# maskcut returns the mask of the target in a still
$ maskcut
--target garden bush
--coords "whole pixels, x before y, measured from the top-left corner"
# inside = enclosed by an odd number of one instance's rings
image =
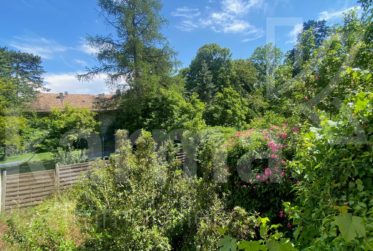
[[[293,181],[287,169],[287,162],[293,157],[293,150],[291,146],[296,137],[296,133],[284,123],[281,127],[274,125],[267,129],[251,129],[244,131],[239,131],[231,140],[232,146],[228,153],[228,163],[230,175],[224,191],[228,193],[227,199],[229,207],[240,206],[250,212],[257,211],[262,213],[262,216],[267,216],[272,219],[276,218],[282,207],[282,201],[292,199],[294,195],[292,191],[291,185]]]
[[[309,131],[302,134],[302,139],[297,148],[296,158],[291,164],[294,175],[299,181],[295,186],[297,197],[297,203],[288,207],[291,216],[297,226],[294,235],[300,247],[310,246],[314,250],[369,250],[373,249],[373,170],[373,151],[372,147],[373,141],[373,93],[359,93],[356,97],[346,100],[339,114],[332,118],[321,115],[321,127],[314,127]]]

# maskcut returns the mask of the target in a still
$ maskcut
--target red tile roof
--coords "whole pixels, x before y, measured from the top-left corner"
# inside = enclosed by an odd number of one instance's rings
[[[83,108],[88,109],[94,111],[109,110],[113,110],[108,107],[108,103],[112,104],[113,96],[111,95],[101,95],[79,94],[72,94],[60,93],[62,94],[54,93],[39,93],[37,98],[31,105],[31,109],[37,112],[49,112],[53,109],[62,109],[66,106],[69,106],[79,108]]]

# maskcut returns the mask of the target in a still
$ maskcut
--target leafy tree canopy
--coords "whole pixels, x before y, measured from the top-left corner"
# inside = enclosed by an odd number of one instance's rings
[[[44,72],[43,68],[41,65],[41,58],[32,54],[15,51],[10,50],[6,48],[0,48],[0,77],[15,89],[16,96],[13,96],[13,103],[21,104],[22,103],[27,102],[35,98],[36,93],[41,90],[43,86],[43,82],[42,75]],[[10,80],[12,83],[11,85]]]
[[[261,83],[265,83],[271,75],[273,75],[275,71],[280,65],[282,62],[282,53],[280,49],[276,47],[272,44],[266,44],[268,45],[258,47],[256,48],[250,58],[258,72],[258,77]]]
[[[189,67],[189,70],[186,77],[186,90],[190,93],[196,92],[202,101],[206,102],[210,102],[215,93],[221,90],[225,87],[229,86],[231,73],[231,53],[229,49],[223,48],[216,44],[206,44],[199,49],[196,56],[192,61]]]

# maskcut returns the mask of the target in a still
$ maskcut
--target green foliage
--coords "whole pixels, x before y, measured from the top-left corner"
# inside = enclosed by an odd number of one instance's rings
[[[158,94],[144,97],[144,100],[133,100],[131,95],[125,95],[121,106],[123,110],[119,116],[117,128],[125,128],[132,132],[142,128],[150,130],[159,129],[171,130],[176,129],[190,129],[197,130],[201,129],[205,126],[205,122],[203,118],[203,114],[205,106],[195,95],[190,96],[188,99],[184,98],[176,89],[161,89]]]
[[[6,234],[2,237],[16,250],[32,250],[39,251],[56,250],[67,251],[78,250],[79,245],[84,241],[84,235],[80,232],[77,215],[75,215],[75,205],[74,201],[67,197],[56,197],[31,210],[13,212],[12,215],[8,216],[7,222],[8,228]]]
[[[323,110],[327,112],[335,114],[338,112],[340,104],[353,93],[371,90],[372,86],[370,66],[371,56],[368,56],[372,42],[363,40],[367,33],[367,23],[362,22],[357,16],[356,12],[353,11],[345,16],[344,24],[336,27],[331,31],[321,23],[310,25],[308,30],[305,30],[300,37],[307,37],[310,41],[299,41],[297,47],[300,51],[308,51],[300,53],[302,57],[296,65],[292,65],[293,75],[296,75],[295,79],[287,80],[281,77],[281,82],[288,85],[288,86],[283,92],[284,98],[281,102],[287,105],[282,110],[291,109],[300,112],[310,117],[309,110],[314,108]],[[322,31],[322,34],[317,35],[316,31]],[[305,104],[297,108],[300,102]],[[327,33],[328,39],[323,40]]]
[[[295,48],[291,50],[288,54],[287,60],[292,66],[292,72],[293,76],[298,75],[303,69],[303,65],[307,63],[310,59],[317,48],[320,47],[329,34],[331,29],[326,25],[326,21],[324,20],[314,21],[316,20],[310,20],[303,23],[303,27],[302,32],[298,35],[297,40],[297,44]]]
[[[373,151],[372,147],[373,103],[372,87],[373,55],[372,0],[360,0],[363,14],[360,19],[355,10],[345,14],[344,23],[330,28],[322,20],[305,22],[294,49],[288,52],[284,63],[281,51],[271,44],[258,47],[249,59],[232,60],[230,50],[215,44],[201,46],[189,67],[181,70],[176,76],[172,74],[172,52],[159,31],[164,21],[160,15],[160,2],[156,0],[147,1],[133,0],[126,1],[100,0],[99,4],[109,22],[117,32],[116,36],[90,38],[91,45],[99,49],[98,58],[100,66],[79,77],[88,78],[100,73],[108,73],[110,84],[126,80],[120,100],[116,127],[134,131],[143,128],[148,130],[159,129],[179,133],[179,129],[189,129],[176,136],[167,135],[166,141],[156,144],[149,132],[143,131],[132,146],[125,131],[117,131],[117,151],[108,162],[98,161],[96,166],[71,194],[77,196],[66,201],[68,218],[64,219],[54,205],[47,202],[22,218],[18,214],[9,221],[8,240],[20,249],[31,250],[267,250],[271,251],[314,250],[373,250]],[[0,49],[0,144],[5,145],[10,152],[22,151],[36,145],[40,150],[55,149],[64,163],[80,161],[85,156],[71,150],[83,147],[80,139],[94,132],[97,125],[91,112],[67,108],[63,111],[54,111],[51,116],[40,119],[31,117],[16,117],[18,109],[11,109],[24,101],[16,97],[26,79],[33,84],[24,89],[27,94],[40,82],[40,63],[36,57]],[[183,164],[176,156],[182,149],[186,155]],[[24,72],[17,72],[15,65],[19,65]],[[71,237],[75,234],[81,241]]]
[[[257,229],[260,224],[260,217],[248,214],[245,210],[239,207],[235,207],[232,211],[226,211],[218,201],[211,205],[211,209],[206,216],[202,217],[199,223],[198,231],[195,236],[197,250],[235,250],[237,242],[236,239],[250,239],[252,240],[257,238]]]
[[[231,82],[233,87],[242,94],[244,94],[251,93],[255,88],[256,83],[257,85],[258,79],[258,75],[257,71],[252,62],[248,60],[244,60],[240,59],[241,60],[236,60],[232,61],[232,76],[230,82]]]
[[[343,238],[346,242],[350,242],[357,238],[366,236],[366,232],[364,223],[362,218],[360,217],[350,215],[352,214],[345,213],[335,217],[335,223],[338,227],[341,234]]]
[[[201,47],[198,51],[196,57],[192,61],[187,74],[186,85],[186,91],[189,93],[197,93],[202,101],[209,103],[212,99],[216,92],[220,91],[224,88],[229,86],[231,73],[231,53],[229,49],[223,48],[216,44],[208,44]]]
[[[302,246],[311,245],[320,249],[330,249],[336,247],[358,250],[364,250],[370,247],[369,241],[372,235],[364,230],[373,223],[372,212],[372,179],[373,171],[372,166],[373,94],[369,93],[359,93],[356,97],[346,101],[338,115],[331,119],[321,116],[321,126],[317,128],[311,128],[310,132],[304,133],[302,142],[297,146],[296,160],[291,163],[296,175],[300,181],[296,186],[299,209],[298,217],[294,217],[294,222],[298,225],[297,236]],[[335,230],[337,225],[340,233]],[[349,224],[348,230],[345,225]]]
[[[178,239],[188,221],[188,216],[194,207],[195,203],[197,185],[194,179],[184,179],[180,170],[168,170],[164,163],[158,158],[155,152],[155,143],[148,132],[142,132],[142,136],[136,141],[136,152],[132,153],[130,142],[123,139],[120,144],[119,155],[113,158],[111,166],[95,170],[82,185],[78,206],[79,211],[92,223],[92,228],[87,229],[91,238],[86,244],[86,249],[103,250],[128,250],[132,249],[151,250],[170,250],[172,241]]]
[[[22,73],[23,75],[16,79],[12,76],[17,73],[12,72],[12,64],[7,60],[10,60],[10,53],[14,56],[19,55],[14,52],[10,52],[4,49],[0,49],[0,58],[4,56],[2,59],[8,61],[1,65],[0,63],[0,147],[4,152],[3,158],[6,155],[11,155],[19,153],[27,149],[27,141],[23,136],[25,130],[27,130],[27,119],[22,113],[22,109],[26,101],[30,101],[35,94],[36,90],[34,90],[35,86],[30,82],[28,78],[32,78],[31,74],[26,71]],[[29,85],[26,90],[25,84]],[[23,84],[22,81],[28,82]],[[26,69],[31,71],[33,69]]]
[[[12,155],[18,153],[24,149],[24,140],[21,135],[22,130],[24,130],[26,126],[26,122],[25,118],[16,116],[0,116],[0,147],[4,147],[6,155]]]
[[[64,165],[68,165],[80,163],[84,162],[88,160],[88,157],[85,149],[77,150],[65,150],[60,147],[58,147],[57,150],[54,155],[54,159],[56,163]]]
[[[43,82],[42,75],[44,71],[41,65],[41,58],[37,56],[27,53],[19,52],[10,50],[6,48],[0,48],[0,79],[12,82],[15,91],[12,95],[7,97],[12,99],[13,104],[15,103],[19,105],[34,99],[36,94],[43,86]],[[0,87],[1,85],[1,80],[0,81]],[[1,93],[1,86],[0,91]]]
[[[249,109],[248,108],[248,103],[246,99],[242,97],[239,93],[232,88],[224,88],[222,91],[217,93],[212,100],[210,105],[207,109],[205,113],[205,118],[207,123],[212,126],[222,126],[242,128],[246,123]]]
[[[131,89],[135,89],[138,93],[148,91],[160,84],[158,77],[166,77],[170,72],[172,68],[171,58],[173,54],[172,50],[168,47],[166,40],[160,32],[160,30],[165,21],[160,15],[161,3],[157,0],[142,1],[140,0],[118,1],[112,0],[98,0],[99,6],[107,18],[108,22],[116,31],[117,35],[87,37],[90,44],[99,50],[97,57],[101,65],[90,69],[87,74],[80,75],[80,78],[90,78],[99,73],[108,73],[109,77],[107,82],[121,84],[124,79],[129,84]],[[154,76],[159,81],[155,82]]]
[[[168,45],[167,41],[160,32],[165,20],[160,16],[161,4],[159,0],[144,1],[140,0],[121,1],[109,0],[100,0],[98,3],[108,22],[116,30],[116,35],[88,37],[88,41],[91,45],[99,50],[97,57],[100,65],[89,69],[86,74],[79,75],[79,79],[90,79],[101,72],[108,75],[107,83],[114,84],[124,91],[120,98],[120,106],[116,128],[124,128],[132,132],[149,126],[153,126],[156,121],[162,124],[150,129],[169,127],[171,119],[164,116],[160,118],[154,118],[158,104],[154,103],[158,98],[170,105],[176,102],[180,105],[188,106],[179,102],[179,95],[171,99],[168,95],[159,95],[159,88],[168,88],[177,84],[178,80],[171,76],[174,64],[174,53]],[[177,126],[183,123],[183,118],[180,122]]]
[[[36,118],[35,125],[34,125],[40,133],[42,140],[36,147],[41,151],[56,151],[59,147],[65,150],[79,149],[84,148],[79,146],[81,142],[86,140],[97,131],[98,123],[95,119],[95,113],[88,110],[66,106],[63,110],[53,110],[49,116],[41,118]]]
[[[219,242],[220,246],[220,251],[233,251],[237,250],[250,251],[295,251],[297,250],[292,243],[288,239],[284,238],[282,233],[278,231],[279,225],[271,225],[267,224],[270,220],[267,218],[263,218],[259,217],[256,222],[256,227],[258,227],[260,232],[256,238],[256,240],[243,240],[237,241],[236,239],[229,236],[226,236]]]
[[[193,147],[193,159],[196,159],[197,163],[197,176],[203,178],[204,181],[211,182],[225,182],[228,174],[227,170],[226,161],[227,156],[228,152],[228,140],[235,134],[235,129],[231,128],[221,127],[210,127],[198,132],[198,134],[191,138],[194,141],[190,143]],[[188,134],[183,136],[188,137]]]
[[[193,129],[197,130],[203,128],[205,125],[204,121],[202,117],[204,109],[204,104],[194,95],[187,100],[179,93],[177,91],[173,91],[161,90],[160,95],[156,97],[152,101],[148,103],[149,107],[147,110],[148,116],[144,118],[146,119],[143,127],[149,129],[164,129],[168,130],[177,129]]]
[[[250,58],[258,72],[258,78],[260,82],[262,85],[269,81],[271,76],[273,75],[276,70],[280,65],[282,61],[282,53],[280,49],[275,47],[273,44],[267,44],[267,45],[256,48]]]
[[[226,199],[229,207],[240,206],[251,212],[256,211],[277,220],[287,222],[283,217],[276,218],[278,214],[282,209],[282,201],[290,199],[294,197],[291,187],[292,181],[286,166],[287,161],[292,159],[293,151],[291,145],[296,136],[289,127],[285,125],[277,126],[274,125],[267,129],[251,129],[244,131],[237,132],[230,142],[231,146],[228,151],[227,160],[230,175],[228,181],[224,188],[229,195]]]
[[[9,79],[4,78],[0,78],[0,115],[3,115],[7,113],[8,109],[13,108],[15,107],[19,102],[17,98],[17,92],[16,87],[13,81]]]

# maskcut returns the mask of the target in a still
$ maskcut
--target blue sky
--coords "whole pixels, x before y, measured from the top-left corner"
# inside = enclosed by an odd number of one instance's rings
[[[195,55],[198,48],[207,43],[217,43],[224,47],[230,48],[234,58],[248,58],[255,48],[268,42],[273,42],[285,52],[293,46],[296,35],[301,29],[302,22],[312,19],[326,19],[329,24],[339,23],[343,16],[343,12],[357,5],[356,0],[315,0],[311,1],[287,0],[163,0],[162,14],[168,21],[162,32],[168,39],[171,45],[178,54],[178,60],[186,67]],[[95,65],[94,48],[89,47],[85,42],[85,37],[89,35],[114,33],[112,28],[106,24],[95,0],[1,0],[0,5],[0,45],[15,49],[39,55],[43,58],[43,65],[46,71],[45,78],[46,86],[55,92],[67,91],[71,93],[94,93],[111,92],[110,88],[105,85],[103,75],[89,82],[80,82],[76,80],[76,74],[83,71],[85,67]]]

